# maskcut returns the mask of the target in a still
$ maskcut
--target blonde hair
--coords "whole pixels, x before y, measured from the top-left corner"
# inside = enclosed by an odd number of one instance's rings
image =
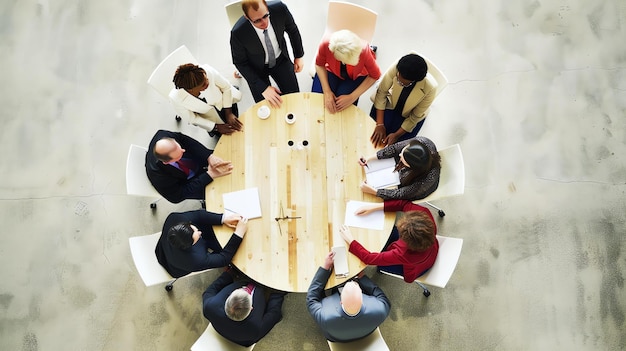
[[[332,33],[329,39],[329,48],[336,59],[348,65],[354,65],[358,64],[361,51],[363,47],[362,42],[358,35],[348,30],[340,30]]]

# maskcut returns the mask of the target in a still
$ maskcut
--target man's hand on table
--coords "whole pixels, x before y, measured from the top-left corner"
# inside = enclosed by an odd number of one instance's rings
[[[331,251],[326,256],[324,260],[324,262],[322,266],[325,270],[330,270],[333,266],[334,262],[335,252]]]
[[[213,179],[230,174],[232,173],[233,167],[232,162],[223,160],[217,156],[211,154],[208,159],[209,166],[208,167],[207,172]]]
[[[269,103],[272,107],[276,108],[280,107],[282,103],[282,99],[280,95],[281,93],[279,90],[272,86],[268,86],[263,92],[262,95]]]
[[[248,218],[242,217],[238,222],[235,229],[234,234],[242,238],[244,237],[247,231],[248,227]]]

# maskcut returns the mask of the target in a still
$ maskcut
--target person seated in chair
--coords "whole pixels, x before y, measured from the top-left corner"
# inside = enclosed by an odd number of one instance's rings
[[[383,202],[364,206],[356,210],[355,215],[365,215],[375,211],[383,210],[387,212],[404,212],[393,228],[388,240],[380,253],[370,252],[358,242],[354,240],[349,228],[345,225],[340,228],[340,234],[349,246],[349,251],[359,258],[362,262],[368,265],[378,265],[378,269],[403,276],[406,283],[411,283],[434,265],[438,252],[439,246],[436,236],[436,226],[433,216],[427,208],[405,200],[388,200]]]
[[[347,108],[352,104],[357,105],[359,97],[372,86],[381,75],[381,71],[376,61],[375,55],[370,46],[354,33],[348,30],[341,30],[331,34],[329,38],[323,39],[319,46],[315,64],[316,74],[313,81],[312,92],[323,93],[325,106],[328,111],[332,113],[339,112]]]
[[[235,214],[227,215],[214,213],[203,210],[192,211],[179,213],[175,212],[168,215],[162,229],[161,236],[154,250],[158,261],[168,272],[172,277],[177,278],[184,276],[192,272],[227,266],[231,261],[247,230],[247,219]],[[219,244],[212,227],[221,224],[234,228],[234,232],[224,248]]]
[[[428,138],[417,136],[416,138],[395,143],[377,151],[376,154],[367,158],[359,158],[358,163],[364,167],[367,165],[367,160],[390,158],[394,158],[396,162],[396,167],[394,171],[399,171],[400,183],[396,189],[376,189],[370,185],[365,181],[360,185],[362,192],[376,195],[384,200],[393,199],[416,200],[424,198],[429,195],[437,189],[439,183],[441,164],[440,156],[434,143]]]
[[[402,57],[386,71],[378,85],[370,115],[376,122],[376,126],[371,136],[371,141],[376,148],[393,144],[397,142],[413,138],[417,135],[425,120],[427,112],[436,95],[436,87],[427,78],[427,63],[422,57],[416,54],[409,54]]]
[[[215,178],[231,174],[233,167],[231,161],[225,161],[213,154],[213,152],[194,139],[182,133],[163,130],[159,130],[153,137],[149,145],[145,163],[147,176],[153,186],[164,198],[173,203],[178,203],[186,199],[205,199],[205,187]]]
[[[189,112],[185,114],[190,124],[197,126],[206,130],[212,135],[231,134],[236,131],[241,131],[243,126],[238,117],[237,103],[241,98],[241,92],[235,88],[216,70],[208,65],[199,66],[189,63],[178,66],[173,79],[175,87],[169,93],[170,102],[185,109]]]
[[[331,251],[325,258],[324,263],[318,269],[309,287],[306,299],[309,312],[323,332],[325,337],[332,342],[348,342],[364,338],[373,332],[387,317],[390,311],[390,302],[382,290],[377,286],[366,276],[346,282],[341,291],[337,291],[328,296],[324,296],[324,288],[331,274],[335,254]]]
[[[266,302],[266,289],[262,286],[248,280],[240,280],[235,282],[233,278],[233,269],[229,269],[220,275],[206,290],[203,294],[203,315],[211,322],[218,333],[227,339],[237,344],[248,347],[254,344],[264,337],[282,318],[282,306],[286,292],[270,292]]]

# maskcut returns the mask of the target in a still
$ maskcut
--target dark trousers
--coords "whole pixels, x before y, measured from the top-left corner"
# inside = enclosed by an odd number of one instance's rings
[[[393,133],[400,129],[402,124],[405,119],[400,113],[390,109],[384,109],[384,124],[387,134]],[[422,127],[425,121],[425,118],[418,122],[413,131],[406,133],[399,138],[396,142],[397,142],[414,138]],[[373,105],[370,112],[370,117],[376,122],[376,110]]]
[[[299,87],[294,69],[293,62],[288,58],[282,55],[276,60],[276,65],[272,68],[270,68],[266,65],[263,70],[259,75],[263,78],[268,87],[271,85],[269,77],[271,76],[278,86],[278,89],[284,94],[299,92]],[[251,92],[256,103],[265,99],[262,94],[264,90],[258,92],[254,87],[250,86]]]
[[[346,80],[340,78],[331,72],[327,71],[329,85],[335,96],[347,95],[351,93],[364,81],[366,77],[364,76],[359,77],[355,80],[346,79]],[[319,78],[317,74],[313,78],[312,92],[321,93],[323,92]],[[358,98],[353,104],[356,106],[358,102]]]

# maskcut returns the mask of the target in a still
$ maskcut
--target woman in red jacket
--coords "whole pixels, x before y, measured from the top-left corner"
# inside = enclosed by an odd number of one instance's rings
[[[379,210],[396,212],[400,211],[404,212],[401,218],[397,221],[383,250],[379,253],[369,251],[353,238],[349,228],[345,225],[340,228],[340,233],[349,246],[349,251],[366,264],[371,265],[378,265],[380,270],[404,276],[405,282],[411,283],[426,271],[431,268],[435,261],[439,246],[436,237],[436,227],[433,216],[428,209],[406,200],[388,200],[383,203],[374,204],[357,209],[355,214],[364,215]]]

